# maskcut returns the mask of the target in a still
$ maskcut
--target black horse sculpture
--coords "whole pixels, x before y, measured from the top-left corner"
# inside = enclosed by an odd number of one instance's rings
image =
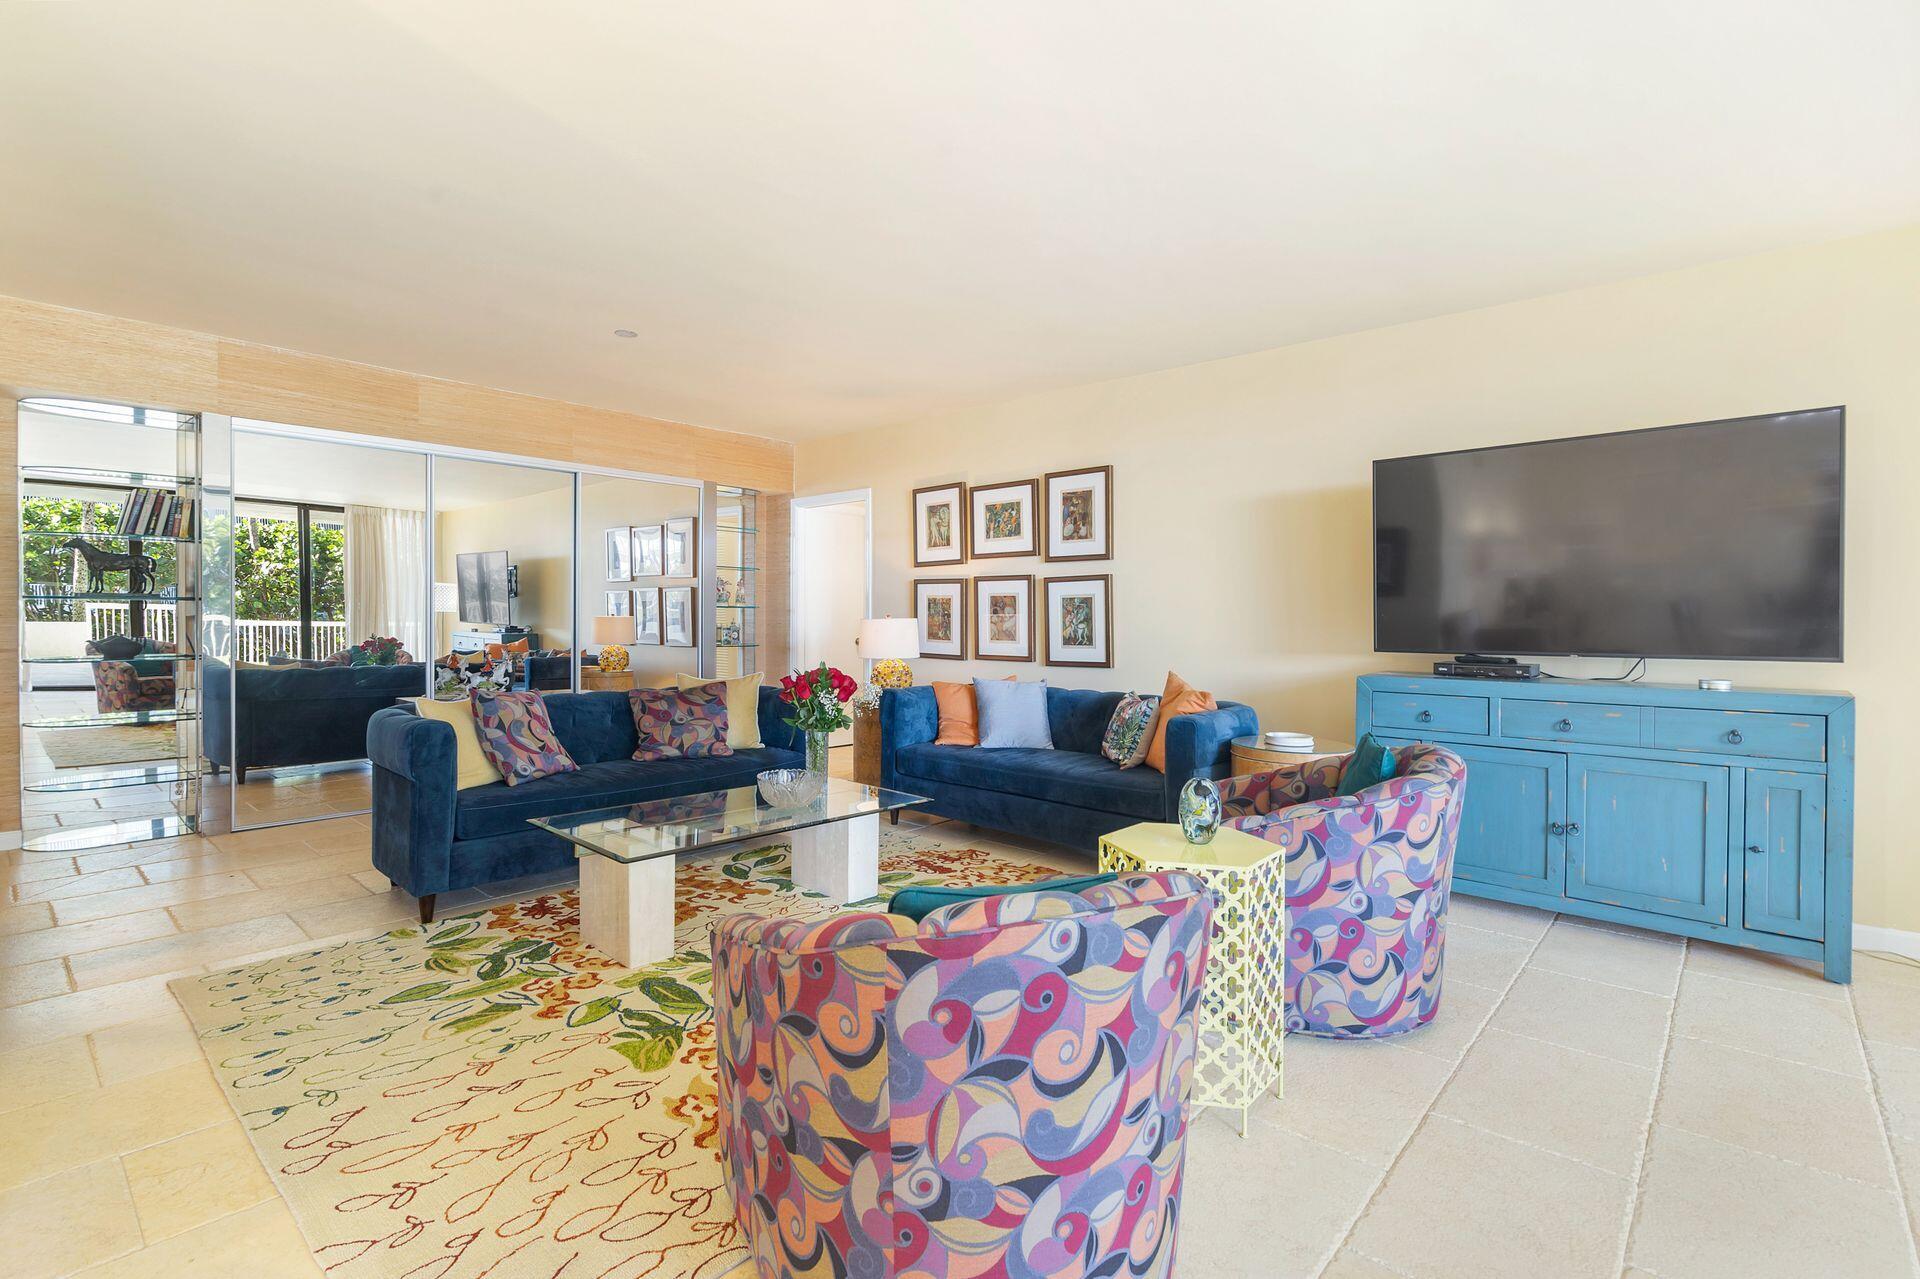
[[[152,556],[142,553],[112,551],[76,536],[59,543],[61,547],[77,550],[85,560],[87,568],[86,594],[107,594],[105,576],[110,573],[124,572],[128,574],[128,594],[133,595],[151,594],[158,565]]]

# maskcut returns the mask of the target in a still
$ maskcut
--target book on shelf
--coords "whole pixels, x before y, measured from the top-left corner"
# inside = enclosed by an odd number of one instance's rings
[[[182,498],[175,490],[146,487],[137,487],[131,490],[122,510],[116,533],[121,536],[189,538],[194,537],[198,503],[191,497]]]

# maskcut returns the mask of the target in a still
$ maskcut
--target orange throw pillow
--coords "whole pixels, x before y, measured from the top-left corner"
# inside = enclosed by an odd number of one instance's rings
[[[1145,762],[1148,767],[1164,773],[1166,764],[1165,739],[1169,720],[1176,716],[1218,710],[1217,702],[1211,693],[1193,688],[1175,673],[1169,672]]]
[[[932,685],[936,699],[938,718],[938,731],[935,744],[973,747],[978,745],[978,717],[977,702],[972,683],[933,681]],[[1012,681],[1015,676],[1005,676],[1003,680]]]

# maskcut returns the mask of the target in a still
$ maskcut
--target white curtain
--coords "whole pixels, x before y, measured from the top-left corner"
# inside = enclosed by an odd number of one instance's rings
[[[374,635],[398,637],[406,651],[418,660],[426,658],[422,627],[427,613],[424,512],[348,504],[345,517],[346,602],[349,646]]]

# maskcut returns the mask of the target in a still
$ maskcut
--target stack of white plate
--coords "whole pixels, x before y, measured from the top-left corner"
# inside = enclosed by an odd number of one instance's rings
[[[1306,733],[1281,731],[1268,731],[1263,736],[1263,745],[1271,749],[1288,752],[1304,753],[1313,751],[1316,747],[1314,736]]]

